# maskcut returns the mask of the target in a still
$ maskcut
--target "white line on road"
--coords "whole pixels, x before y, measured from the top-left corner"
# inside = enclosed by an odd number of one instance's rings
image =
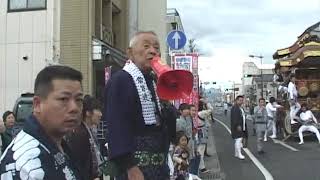
[[[271,174],[262,164],[251,152],[248,148],[243,148],[246,153],[252,161],[258,168],[262,173],[264,176],[266,180],[273,180],[273,176]],[[216,118],[214,118],[215,120],[225,127],[227,131],[231,134],[231,131],[229,127],[224,123],[220,120],[219,120]]]
[[[275,144],[279,144],[291,150],[296,152],[299,151],[299,150],[287,144],[282,141],[276,139],[272,139]]]

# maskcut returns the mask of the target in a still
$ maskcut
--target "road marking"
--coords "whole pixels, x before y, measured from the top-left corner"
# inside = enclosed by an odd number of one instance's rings
[[[276,139],[272,139],[275,144],[279,144],[295,152],[299,151],[299,150],[287,144],[282,141]]]
[[[259,169],[262,173],[264,176],[266,180],[273,180],[273,176],[271,174],[262,164],[251,152],[248,148],[243,148],[243,149],[253,162]]]
[[[266,180],[274,180],[272,175],[271,174],[262,164],[251,152],[248,148],[243,148],[243,149],[252,161],[258,168],[264,176]],[[231,131],[229,127],[224,123],[220,120],[219,120],[216,118],[214,118],[217,122],[224,126],[229,133],[231,134]]]

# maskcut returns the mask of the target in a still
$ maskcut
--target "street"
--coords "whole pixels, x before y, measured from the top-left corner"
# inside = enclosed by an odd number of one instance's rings
[[[262,179],[271,180],[297,180],[301,179],[312,180],[320,180],[320,174],[318,170],[319,166],[319,160],[320,146],[313,137],[305,138],[305,144],[301,145],[298,145],[298,139],[292,138],[283,143],[279,140],[275,140],[275,142],[269,138],[264,147],[266,152],[264,155],[258,155],[256,148],[256,136],[252,136],[252,122],[248,121],[249,139],[248,147],[245,154],[246,159],[242,161],[235,158],[234,153],[233,141],[231,138],[230,134],[225,126],[230,127],[230,117],[228,112],[227,117],[223,115],[222,111],[220,110],[215,112],[216,123],[213,124],[213,133],[215,140],[215,145],[220,162],[221,172],[225,173],[226,180],[264,180]],[[249,158],[247,154],[251,152],[253,156]]]

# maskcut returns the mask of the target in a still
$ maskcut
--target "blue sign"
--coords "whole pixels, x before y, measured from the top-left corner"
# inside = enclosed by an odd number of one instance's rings
[[[170,48],[176,50],[183,48],[185,45],[187,40],[185,34],[181,31],[172,31],[168,34],[167,38],[167,42]]]

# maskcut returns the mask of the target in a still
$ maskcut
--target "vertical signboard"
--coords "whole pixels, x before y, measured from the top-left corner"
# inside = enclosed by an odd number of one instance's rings
[[[196,107],[197,109],[198,105],[198,96],[199,90],[198,86],[199,86],[198,66],[198,54],[193,53],[191,54],[175,54],[173,57],[173,61],[174,69],[178,69],[187,70],[193,73],[194,78],[193,89],[193,90],[189,97],[175,101],[175,105],[178,106],[182,103],[194,104]]]

